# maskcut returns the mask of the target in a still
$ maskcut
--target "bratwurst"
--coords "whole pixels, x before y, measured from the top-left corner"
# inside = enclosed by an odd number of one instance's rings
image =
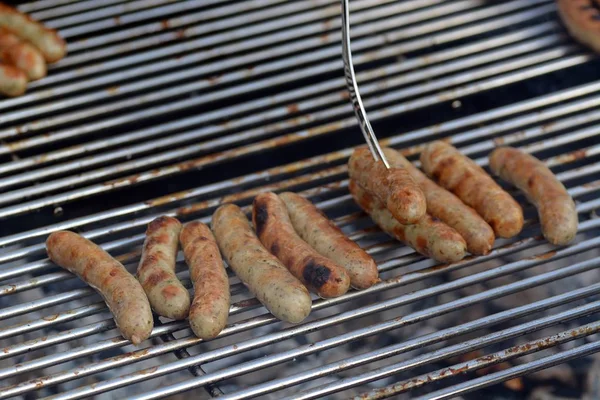
[[[212,216],[212,228],[221,252],[229,266],[256,297],[276,318],[287,322],[298,323],[304,320],[309,314],[311,310],[312,300],[305,286],[291,274],[281,262],[264,248],[254,233],[245,215],[237,205],[227,204],[218,208]]]
[[[66,231],[59,231],[51,234],[46,241],[46,247],[49,258],[58,265],[75,274],[98,292],[102,296],[113,315],[117,326],[123,337],[130,340],[135,346],[149,337],[153,328],[153,320],[151,308],[143,288],[133,275],[126,270],[123,265],[94,243],[72,232]]]
[[[490,167],[494,174],[511,183],[524,192],[526,196],[537,208],[544,236],[550,243],[557,245],[565,245],[572,241],[577,234],[578,224],[578,216],[575,203],[563,185],[546,165],[536,158],[515,148],[503,147],[493,151],[489,157]]]
[[[259,194],[255,199],[253,205],[253,221],[257,234],[263,245],[285,265],[295,277],[323,298],[337,297],[346,293],[350,284],[350,278],[346,270],[331,260],[321,255],[300,238],[295,231],[289,217],[285,203],[273,192]]]

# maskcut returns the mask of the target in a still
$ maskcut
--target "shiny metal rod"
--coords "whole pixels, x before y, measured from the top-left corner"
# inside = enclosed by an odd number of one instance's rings
[[[381,160],[388,169],[389,165],[381,149],[378,141],[368,119],[359,91],[352,62],[350,43],[349,7],[348,0],[342,0],[342,51],[344,63],[344,68],[346,83],[350,96],[351,101],[362,132],[365,138],[367,144],[371,152],[376,160]]]

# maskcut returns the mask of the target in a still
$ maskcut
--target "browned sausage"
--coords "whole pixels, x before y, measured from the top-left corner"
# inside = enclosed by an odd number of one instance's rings
[[[438,185],[431,180],[396,150],[389,148],[384,148],[383,150],[390,165],[405,168],[419,185],[425,194],[427,202],[427,213],[434,217],[439,219],[449,226],[455,229],[466,241],[468,250],[471,254],[480,255],[488,254],[491,250],[495,239],[493,230],[477,213],[474,209],[466,205],[456,196]]]
[[[188,315],[190,304],[190,297],[188,292],[176,276],[175,272],[179,233],[181,229],[181,224],[177,219],[166,216],[161,216],[149,223],[146,232],[146,236],[140,261],[137,271],[137,276],[148,298],[153,309],[158,315],[177,320],[185,319]]]
[[[230,291],[228,277],[215,239],[211,231],[205,224],[196,221],[185,224],[180,235],[180,239],[186,261],[190,269],[190,275],[195,289],[195,293],[189,315],[189,323],[196,336],[206,340],[216,337],[226,327],[230,305]]]
[[[0,62],[11,65],[19,69],[25,73],[30,81],[42,78],[46,75],[46,63],[41,53],[34,47],[29,44],[22,41],[13,33],[0,27]]]
[[[51,234],[46,241],[46,247],[49,258],[58,265],[75,274],[92,287],[102,296],[113,315],[117,326],[123,337],[130,340],[134,344],[138,344],[149,337],[153,328],[153,318],[149,302],[140,283],[116,260],[94,243],[74,233],[66,231],[60,231]]]
[[[460,234],[450,227],[441,222],[435,220],[427,214],[415,224],[405,225],[398,222],[377,198],[359,186],[355,181],[351,180],[349,184],[349,190],[357,204],[370,215],[374,222],[384,231],[395,238],[405,243],[420,253],[441,262],[449,263],[458,261],[465,257],[466,243]]]
[[[275,193],[263,193],[256,196],[253,205],[253,221],[257,234],[263,245],[287,267],[292,274],[321,297],[326,298],[337,297],[346,293],[350,284],[350,279],[346,270],[329,259],[321,255],[300,238],[296,233],[291,222],[284,202]]]
[[[544,236],[550,242],[556,245],[566,245],[574,239],[577,233],[578,225],[578,216],[575,203],[563,185],[545,164],[536,158],[515,148],[505,147],[494,150],[489,157],[491,171],[503,179],[513,184],[525,193],[527,197],[537,208]]]
[[[4,64],[0,64],[0,93],[12,97],[21,95],[25,93],[28,81],[25,73],[17,68],[13,66]]]
[[[312,300],[305,286],[293,276],[279,260],[264,248],[254,233],[246,217],[239,207],[232,204],[220,206],[212,216],[212,228],[221,251],[229,266],[256,297],[275,317],[287,322],[298,323],[304,320],[309,314],[311,310]]]
[[[350,276],[351,286],[358,289],[364,289],[370,287],[379,280],[377,266],[374,260],[363,249],[350,239],[316,207],[308,200],[294,193],[288,192],[279,195],[286,205],[293,227],[299,236],[322,255],[330,259],[346,269]]]
[[[24,72],[30,81],[36,80],[46,76],[46,63],[39,51],[32,46],[26,43],[19,43],[9,47],[0,49],[0,61],[7,64],[12,65]]]
[[[66,55],[66,45],[64,41],[55,30],[47,28],[40,23],[32,19],[28,16],[9,6],[0,3],[0,26],[14,33],[22,39],[34,45],[42,54],[47,62],[51,63],[59,60]]]
[[[523,215],[522,210],[518,203],[506,192],[479,166],[452,146],[442,141],[437,141],[428,145],[422,153],[420,158],[424,171],[441,185],[455,194],[465,203],[474,208],[493,229],[497,236],[508,238],[515,236],[520,232],[523,226]]]
[[[600,54],[600,2],[597,0],[557,0],[559,14],[571,35],[580,42],[590,47]]]
[[[402,168],[393,168],[387,169],[382,162],[375,161],[369,149],[363,147],[355,150],[349,160],[348,167],[350,177],[360,185],[380,200],[397,220],[405,224],[416,223],[426,212],[426,200],[422,191],[407,171]]]

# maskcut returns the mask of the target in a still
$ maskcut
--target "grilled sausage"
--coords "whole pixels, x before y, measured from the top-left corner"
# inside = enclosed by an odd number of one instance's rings
[[[523,226],[523,212],[518,203],[506,192],[480,167],[470,159],[460,153],[453,146],[441,141],[437,141],[428,145],[422,153],[420,158],[424,171],[441,185],[455,194],[465,203],[474,208],[493,229],[496,235],[505,238],[509,238],[518,234]]]
[[[263,245],[285,265],[293,275],[322,298],[338,297],[346,293],[349,288],[350,280],[348,273],[345,269],[317,252],[312,248],[297,235],[292,225],[284,202],[275,193],[263,193],[256,196],[253,205],[253,221],[257,234]]]
[[[432,258],[440,262],[449,263],[459,261],[465,256],[466,244],[458,232],[441,222],[434,220],[428,213],[415,224],[405,225],[398,222],[377,198],[358,185],[356,181],[350,180],[349,189],[355,201],[364,211],[368,213],[376,224],[384,231],[398,240],[403,242],[421,254]]]
[[[0,27],[5,28],[14,33],[24,40],[29,42],[39,49],[46,61],[50,63],[58,61],[66,55],[66,45],[64,41],[55,30],[47,28],[40,23],[32,19],[28,16],[9,6],[0,3]]]
[[[279,194],[287,208],[290,219],[295,230],[301,238],[322,255],[330,259],[346,269],[350,277],[351,286],[358,289],[364,289],[370,287],[379,280],[377,266],[373,258],[354,242],[345,236],[343,232],[316,207],[308,200],[294,193],[288,192]]]
[[[190,297],[188,291],[181,283],[175,274],[176,259],[178,248],[178,240],[181,224],[177,219],[166,216],[161,216],[149,223],[146,232],[146,236],[140,261],[137,271],[137,276],[146,294],[153,309],[158,315],[177,320],[181,320],[187,317],[190,306]]]
[[[505,147],[494,150],[489,157],[491,171],[503,179],[511,183],[524,192],[526,196],[537,208],[544,236],[550,243],[557,245],[565,245],[572,241],[577,234],[578,224],[578,216],[575,204],[562,183],[555,176],[548,167],[536,158],[515,148]]]
[[[23,94],[26,90],[28,80],[26,74],[22,71],[13,66],[4,64],[0,64],[0,93],[10,97],[18,96]]]
[[[397,220],[404,224],[416,223],[426,212],[426,200],[422,191],[407,171],[402,168],[393,168],[387,169],[383,163],[375,160],[369,150],[363,147],[355,150],[349,160],[348,166],[350,178],[356,181],[360,185],[380,200]]]
[[[580,42],[588,46],[600,54],[600,1],[596,0],[557,0],[559,14],[570,34]]]
[[[4,48],[0,49],[0,61],[7,64],[12,65],[24,72],[30,81],[36,80],[46,76],[46,63],[40,52],[32,46],[26,43],[17,43],[17,44]]]
[[[254,233],[246,217],[239,207],[232,204],[227,204],[218,208],[212,216],[212,228],[219,247],[229,266],[256,297],[276,318],[287,322],[298,323],[304,320],[310,313],[312,301],[307,289],[281,263],[277,258],[269,253],[262,245]]]
[[[384,148],[383,150],[390,165],[405,168],[421,188],[426,196],[427,204],[427,213],[443,222],[457,231],[466,241],[468,250],[472,255],[487,255],[491,250],[495,239],[493,230],[477,213],[474,209],[464,204],[460,199],[431,180],[396,150],[389,148]]]
[[[215,239],[211,231],[205,224],[196,221],[185,224],[181,232],[180,239],[186,261],[190,269],[190,276],[194,286],[195,293],[189,315],[189,323],[196,336],[206,340],[216,337],[226,327],[230,305],[230,291],[228,277]]]
[[[128,339],[134,344],[138,344],[150,336],[153,326],[153,318],[149,302],[140,283],[116,260],[94,243],[74,233],[66,231],[58,231],[50,235],[46,242],[47,253],[50,259],[58,265],[75,274],[92,287],[102,296],[113,315],[117,326],[124,338]]]

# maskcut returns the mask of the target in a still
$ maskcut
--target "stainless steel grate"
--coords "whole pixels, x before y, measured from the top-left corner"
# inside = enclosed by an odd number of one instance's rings
[[[44,0],[21,5],[22,10],[58,29],[69,42],[69,56],[52,67],[48,77],[32,84],[26,96],[0,101],[0,304],[0,397],[75,399],[88,397],[152,399],[190,391],[199,396],[230,398],[338,398],[362,394],[364,398],[380,398],[415,389],[410,395],[430,399],[451,398],[599,351],[600,295],[600,221],[595,213],[600,206],[600,65],[598,58],[573,42],[560,27],[552,0],[515,0],[499,2],[480,0],[351,0],[354,61],[365,104],[383,144],[399,148],[413,161],[426,141],[445,137],[484,167],[487,153],[500,143],[521,147],[547,161],[577,201],[581,227],[575,245],[552,249],[541,240],[534,210],[526,206],[527,228],[516,240],[498,240],[493,253],[442,267],[381,234],[353,204],[347,192],[345,161],[361,138],[344,85],[338,0],[291,1],[141,0],[130,1]],[[372,288],[335,299],[316,300],[310,320],[296,327],[280,324],[232,277],[231,323],[217,340],[202,344],[182,322],[157,321],[152,338],[136,349],[118,335],[106,307],[94,291],[46,260],[43,240],[55,229],[75,229],[103,246],[132,270],[136,264],[146,224],[160,213],[208,222],[213,209],[225,201],[248,205],[257,192],[291,189],[310,197],[377,259],[383,281]],[[182,261],[177,274],[191,287]]]

